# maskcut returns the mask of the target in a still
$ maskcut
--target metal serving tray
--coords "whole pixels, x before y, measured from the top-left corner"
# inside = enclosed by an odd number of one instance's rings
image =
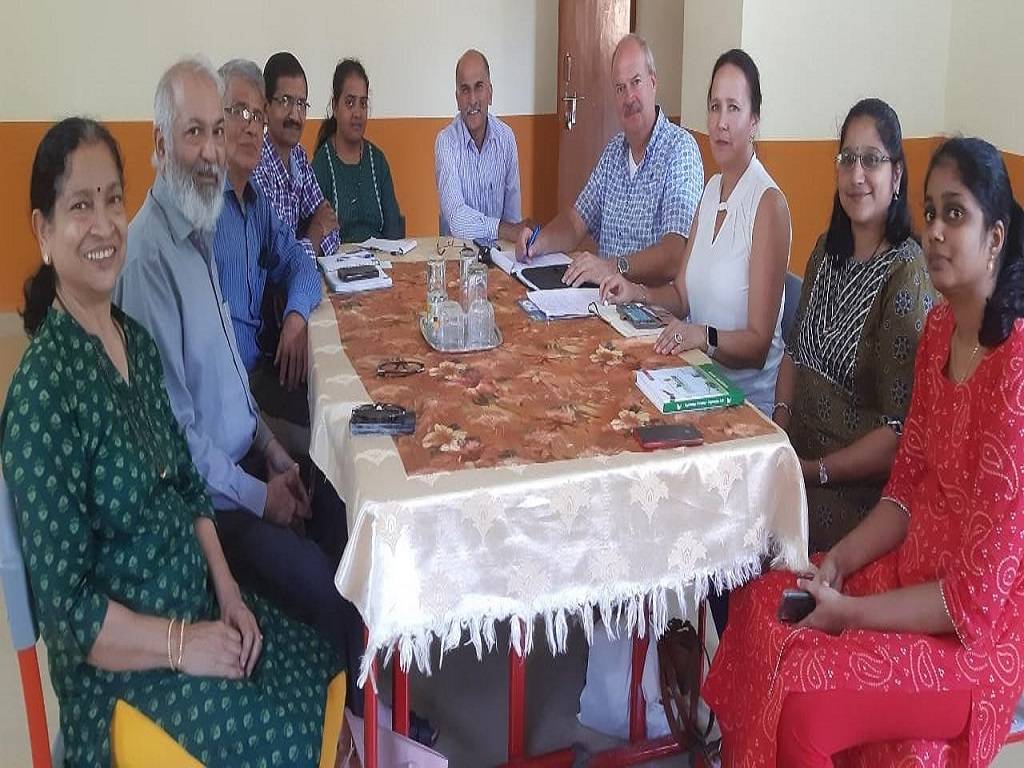
[[[493,343],[456,348],[449,348],[441,346],[433,333],[425,313],[420,313],[419,318],[419,326],[423,337],[427,343],[433,350],[447,354],[462,354],[486,351],[499,347],[503,342],[503,337],[499,327],[495,323]]]

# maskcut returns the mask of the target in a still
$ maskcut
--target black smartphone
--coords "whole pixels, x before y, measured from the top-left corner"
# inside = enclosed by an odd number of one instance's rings
[[[340,280],[344,282],[348,282],[374,278],[379,276],[378,266],[372,265],[359,265],[357,266],[342,267],[337,270],[337,275]]]
[[[697,446],[703,443],[703,436],[701,432],[694,424],[687,422],[683,423],[654,425],[640,427],[635,430],[635,434],[641,446],[646,450],[686,446]]]
[[[807,591],[798,589],[785,589],[777,611],[777,618],[784,623],[799,623],[815,609],[816,602],[813,596]]]

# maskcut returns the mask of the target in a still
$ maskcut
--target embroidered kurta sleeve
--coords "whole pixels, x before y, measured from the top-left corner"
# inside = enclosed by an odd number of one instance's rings
[[[881,327],[876,335],[879,341],[874,352],[874,363],[877,403],[882,417],[903,423],[910,404],[910,395],[913,382],[916,352],[927,314],[934,302],[933,292],[922,262],[918,259],[897,261],[882,291],[881,312],[878,318]]]
[[[909,409],[890,477],[881,496],[893,501],[910,513],[917,485],[925,471],[925,424],[929,416],[929,403],[935,384],[928,379],[940,364],[933,359],[935,353],[928,340],[941,331],[934,315],[929,318],[917,349],[914,368],[914,381]]]
[[[3,468],[19,527],[21,543],[43,638],[51,653],[66,656],[77,662],[85,661],[103,625],[109,602],[108,596],[97,589],[94,579],[97,546],[93,534],[89,495],[90,469],[87,440],[72,401],[76,396],[67,390],[68,375],[61,376],[43,355],[35,355],[19,369],[8,396],[2,436]],[[95,401],[86,408],[103,406]]]
[[[388,162],[382,151],[378,155],[381,162],[380,194],[383,216],[383,228],[381,236],[387,239],[399,239],[405,237],[405,229],[396,195],[392,176]]]
[[[963,527],[964,534],[959,555],[942,581],[943,596],[951,619],[962,643],[971,650],[985,651],[990,648],[1001,633],[1003,614],[1009,596],[1021,589],[1021,559],[1024,555],[1024,371],[1019,364],[1024,351],[1024,331],[1015,330],[1005,344],[1015,344],[1014,354],[1001,356],[1007,363],[995,371],[980,369],[974,375],[987,375],[987,385],[979,388],[970,398],[971,413],[967,421],[977,448],[977,463],[968,487],[964,514],[969,516]]]

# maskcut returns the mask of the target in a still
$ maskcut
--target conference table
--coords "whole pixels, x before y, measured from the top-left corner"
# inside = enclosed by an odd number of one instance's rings
[[[358,608],[366,627],[367,649],[360,675],[366,695],[366,765],[376,768],[376,662],[393,663],[394,730],[408,732],[408,671],[430,674],[431,652],[471,643],[479,654],[496,649],[496,625],[507,621],[510,628],[508,765],[572,764],[569,750],[539,758],[524,755],[525,657],[536,643],[546,642],[554,653],[564,651],[571,626],[592,637],[596,618],[635,639],[634,662],[642,665],[647,641],[666,629],[670,596],[697,609],[703,626],[703,598],[711,587],[738,587],[766,564],[797,570],[807,566],[807,508],[799,464],[785,434],[751,405],[672,416],[661,415],[634,384],[634,370],[679,364],[679,360],[653,354],[651,339],[626,339],[599,318],[534,321],[517,305],[526,289],[498,268],[489,269],[489,294],[504,343],[488,352],[449,355],[432,350],[420,333],[418,319],[426,307],[426,259],[437,258],[438,238],[424,237],[410,254],[389,257],[392,288],[352,295],[328,294],[309,320],[311,457],[346,502],[350,537],[336,576],[336,588]],[[377,401],[399,404],[416,412],[416,433],[402,437],[350,435],[349,420],[354,406]],[[632,675],[630,744],[594,764],[627,764],[677,751],[674,738],[646,741],[639,687],[641,674]],[[635,427],[685,420],[697,424],[706,441],[700,446],[643,452],[634,436]],[[379,363],[395,358],[423,363],[421,372],[401,377],[378,376]],[[459,240],[445,250],[449,295],[458,296]]]

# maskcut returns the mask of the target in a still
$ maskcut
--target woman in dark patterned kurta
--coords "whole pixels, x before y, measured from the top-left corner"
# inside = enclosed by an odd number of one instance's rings
[[[788,333],[776,390],[775,420],[786,428],[803,467],[807,491],[810,552],[827,550],[860,522],[878,500],[894,455],[910,398],[915,352],[925,316],[935,301],[918,242],[911,236],[906,194],[906,172],[899,120],[890,107],[878,99],[866,99],[852,107],[842,127],[837,165],[837,188],[830,230],[820,238],[808,263],[794,324]]]
[[[26,290],[25,323],[33,338],[14,376],[0,424],[4,476],[11,492],[42,635],[47,647],[70,767],[110,764],[110,724],[114,703],[120,698],[153,720],[192,755],[207,765],[314,765],[319,756],[327,681],[341,665],[312,629],[288,620],[262,600],[242,597],[225,563],[212,522],[212,508],[170,408],[157,349],[146,332],[108,302],[123,259],[125,223],[120,155],[108,132],[93,122],[72,118],[53,127],[42,141],[33,167],[32,208],[45,264]]]
[[[906,428],[884,496],[865,521],[820,560],[814,580],[794,579],[793,574],[771,573],[733,593],[733,613],[703,691],[723,727],[723,766],[802,768],[832,766],[924,768],[988,765],[1003,743],[1024,682],[1024,264],[1024,212],[1013,200],[1007,170],[997,149],[977,139],[954,139],[939,147],[926,178],[925,247],[931,280],[947,300],[929,315],[916,362],[914,391]],[[816,598],[815,610],[798,626],[782,624],[774,618],[782,591],[795,583]]]

